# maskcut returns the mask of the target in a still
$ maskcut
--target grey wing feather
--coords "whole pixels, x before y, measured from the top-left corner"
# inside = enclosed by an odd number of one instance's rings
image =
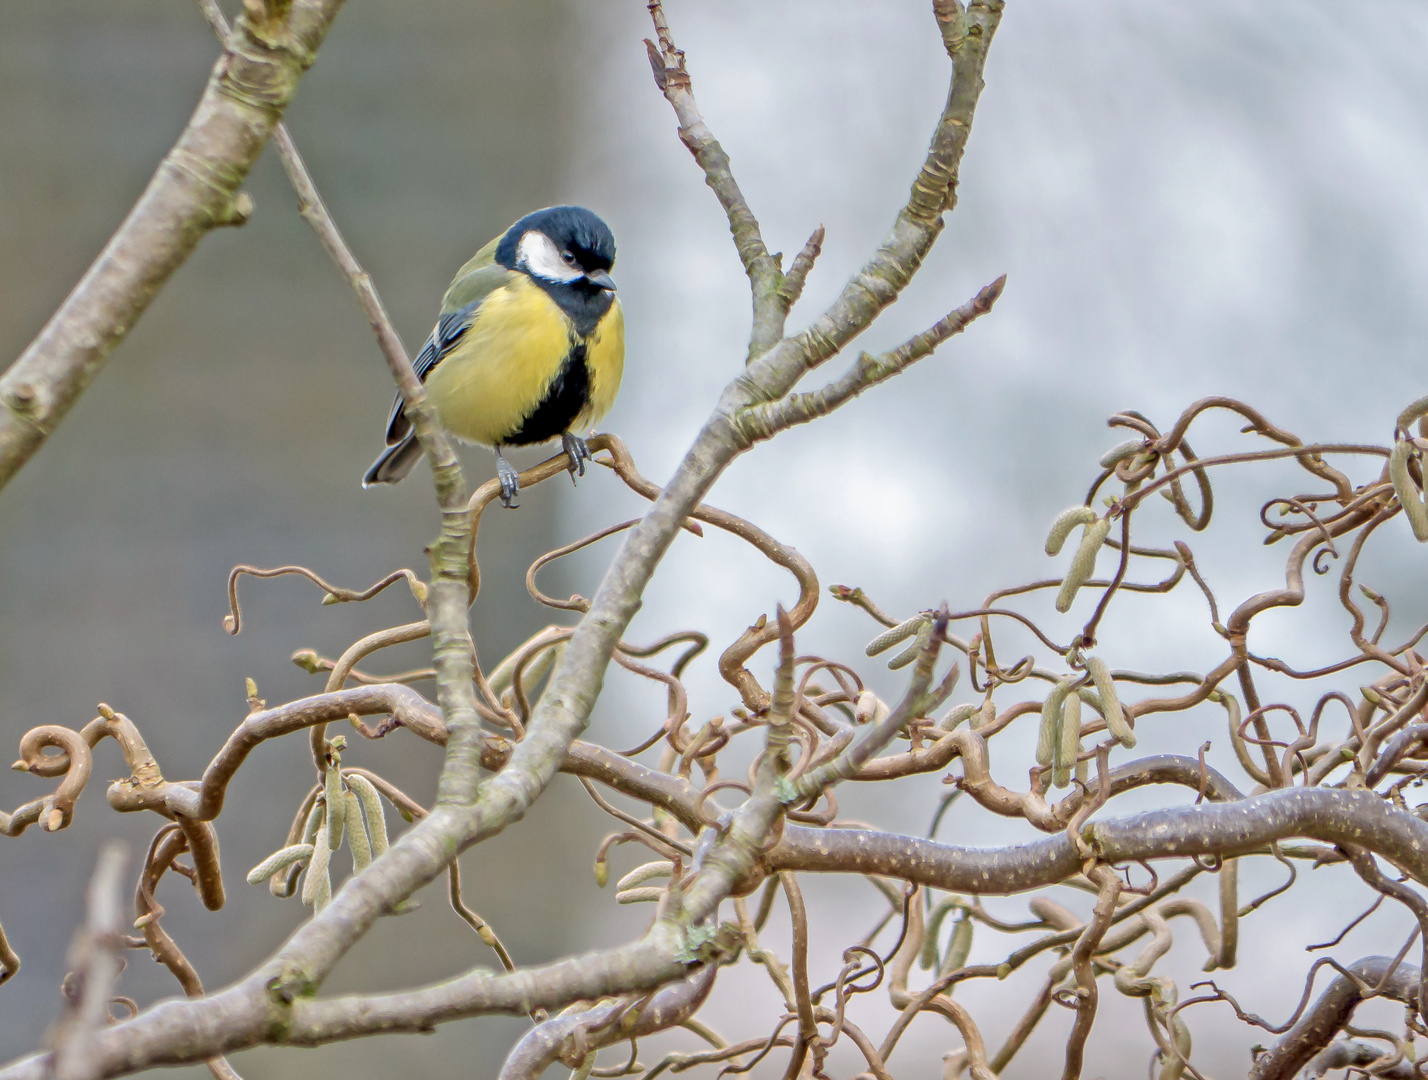
[[[413,363],[415,374],[423,382],[444,356],[448,354],[466,332],[480,304],[479,300],[458,310],[441,316],[436,326]],[[411,432],[411,425],[405,414],[405,403],[399,392],[395,398],[389,417],[386,434],[386,445],[393,446],[402,441]]]

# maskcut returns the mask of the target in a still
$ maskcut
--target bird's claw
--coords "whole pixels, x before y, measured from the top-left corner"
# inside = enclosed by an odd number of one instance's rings
[[[498,478],[501,486],[501,499],[503,507],[510,509],[519,507],[514,501],[520,490],[519,476],[517,470],[502,457],[498,456],[497,461]]]
[[[591,459],[591,453],[584,439],[567,432],[562,434],[562,445],[569,462],[569,470],[574,484],[576,476],[584,477],[585,473],[585,467],[584,462]]]

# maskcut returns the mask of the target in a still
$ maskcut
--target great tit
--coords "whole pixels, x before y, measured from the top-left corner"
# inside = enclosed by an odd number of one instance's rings
[[[444,430],[460,439],[495,449],[504,506],[512,507],[519,488],[517,472],[500,453],[503,446],[538,444],[560,436],[573,475],[582,475],[589,451],[580,435],[609,411],[620,385],[624,358],[624,319],[609,272],[616,256],[613,235],[605,222],[584,207],[556,206],[522,217],[465,263],[445,293],[438,322],[413,365]],[[422,452],[399,394],[388,418],[385,449],[364,476],[363,486],[398,482],[411,471]]]

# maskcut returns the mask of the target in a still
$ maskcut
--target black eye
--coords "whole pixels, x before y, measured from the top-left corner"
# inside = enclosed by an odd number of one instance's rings
[[[568,266],[574,266],[576,263],[576,257],[571,251],[565,251],[561,253],[561,260]]]

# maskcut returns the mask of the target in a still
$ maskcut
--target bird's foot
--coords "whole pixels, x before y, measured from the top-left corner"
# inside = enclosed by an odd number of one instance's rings
[[[562,445],[569,462],[569,470],[574,484],[576,476],[585,476],[585,461],[591,459],[591,453],[584,439],[565,431],[562,435]]]
[[[510,509],[519,507],[514,501],[520,490],[519,476],[517,470],[502,456],[498,452],[497,457],[497,470],[501,488],[501,499],[503,507]]]

